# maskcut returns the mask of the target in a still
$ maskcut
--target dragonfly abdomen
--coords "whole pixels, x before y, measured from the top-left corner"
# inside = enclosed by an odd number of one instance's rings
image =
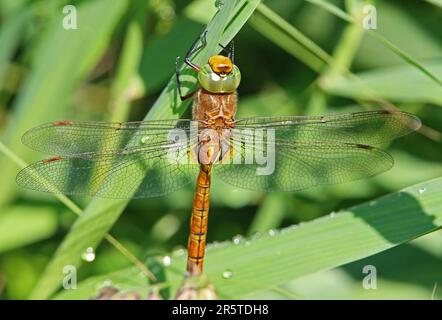
[[[205,254],[206,239],[209,207],[210,181],[211,169],[211,165],[201,165],[200,171],[197,180],[197,185],[194,197],[193,207],[190,224],[190,233],[188,241],[188,250],[187,271],[192,274],[198,274],[203,272],[203,261]]]

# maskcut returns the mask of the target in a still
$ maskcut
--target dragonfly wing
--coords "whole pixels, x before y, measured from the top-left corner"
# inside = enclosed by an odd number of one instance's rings
[[[379,174],[390,169],[393,165],[393,158],[384,151],[368,145],[360,144],[333,142],[308,142],[276,141],[274,145],[265,144],[261,147],[245,147],[243,143],[234,140],[231,144],[231,152],[232,156],[229,162],[223,162],[215,166],[214,170],[221,179],[234,186],[246,189],[264,191],[295,191],[317,186],[347,182]],[[255,160],[251,164],[245,150],[252,151],[253,155],[260,154],[260,164]],[[233,160],[239,153],[239,159]],[[271,154],[275,155],[273,160]]]
[[[114,154],[99,154],[95,153],[83,154],[78,157],[56,157],[34,163],[19,172],[17,179],[18,185],[29,189],[54,193],[60,193],[70,195],[86,195],[107,198],[136,198],[160,196],[182,188],[193,180],[198,169],[198,165],[187,160],[189,145],[179,146],[174,145],[146,151],[136,150]]]
[[[48,154],[65,156],[90,152],[107,153],[134,147],[154,146],[169,140],[169,136],[173,130],[179,128],[187,131],[192,121],[184,119],[177,119],[175,120],[164,120],[118,123],[119,122],[67,121],[52,122],[44,124],[31,129],[24,134],[22,138],[22,142],[29,147],[35,150]]]
[[[358,143],[372,145],[376,145],[388,143],[397,138],[420,128],[421,124],[420,119],[409,113],[398,111],[391,111],[381,110],[379,111],[372,111],[343,114],[324,116],[292,116],[260,117],[256,118],[240,119],[236,121],[235,128],[239,130],[250,130],[252,135],[257,130],[270,129],[274,129],[275,133],[276,139],[285,139],[295,141],[335,141],[351,143]]]

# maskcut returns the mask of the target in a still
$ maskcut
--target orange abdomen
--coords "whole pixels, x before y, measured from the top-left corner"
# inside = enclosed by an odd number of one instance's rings
[[[209,205],[210,183],[211,165],[201,165],[200,171],[197,180],[197,185],[194,197],[193,209],[190,224],[190,233],[188,241],[188,250],[187,271],[192,274],[198,274],[203,272],[203,261],[205,252]]]

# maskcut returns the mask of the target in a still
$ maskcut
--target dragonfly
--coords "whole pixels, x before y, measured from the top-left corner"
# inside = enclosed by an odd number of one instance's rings
[[[203,272],[208,222],[212,173],[234,187],[267,192],[279,191],[292,192],[317,186],[347,182],[377,175],[393,167],[393,158],[383,148],[393,140],[418,129],[421,123],[418,117],[407,112],[382,110],[315,116],[273,116],[236,119],[237,89],[241,81],[241,73],[234,61],[234,50],[233,41],[218,54],[211,56],[205,64],[200,66],[192,62],[192,57],[205,43],[205,33],[192,44],[184,59],[185,67],[194,70],[199,87],[196,91],[184,95],[178,56],[176,62],[177,92],[182,100],[193,99],[192,119],[178,119],[129,122],[59,121],[43,124],[27,131],[22,138],[23,143],[33,149],[54,156],[31,164],[19,172],[16,180],[19,186],[29,189],[46,192],[121,199],[154,197],[168,194],[196,181],[191,217],[186,270],[188,274],[197,275]]]

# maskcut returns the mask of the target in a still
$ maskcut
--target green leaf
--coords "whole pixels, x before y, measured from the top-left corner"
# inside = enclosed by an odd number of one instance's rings
[[[182,18],[175,23],[171,30],[167,34],[155,37],[146,46],[142,56],[141,66],[139,71],[144,83],[146,93],[150,93],[161,88],[170,78],[174,72],[174,63],[177,56],[184,54],[201,30],[202,28],[201,24],[196,23],[186,18]]]
[[[340,266],[384,251],[441,228],[442,224],[442,178],[437,178],[386,196],[310,222],[284,229],[275,235],[265,235],[258,239],[245,241],[239,244],[225,243],[211,246],[208,250],[205,265],[205,272],[214,285],[220,297],[235,299],[242,298],[254,292],[265,290],[278,290],[277,286],[288,281]],[[61,292],[56,298],[70,299],[75,298],[86,298],[96,295],[97,286],[107,278],[122,289],[142,292],[147,280],[141,278],[135,268],[127,268],[114,273],[89,279],[79,284],[77,290]],[[174,290],[179,284],[185,267],[185,254],[174,254],[171,265],[165,268],[167,282]],[[227,279],[222,276],[225,270],[232,271],[232,277]]]
[[[290,195],[286,194],[273,193],[266,195],[265,200],[261,204],[255,216],[249,229],[249,234],[252,234],[256,232],[264,232],[267,230],[278,227],[284,217],[287,210],[287,199]]]
[[[348,22],[352,22],[352,18],[346,12],[342,10],[338,7],[331,3],[327,2],[323,0],[306,0],[306,1],[318,6],[325,10],[342,19]]]
[[[21,37],[16,36],[21,33],[25,26],[29,21],[31,17],[31,9],[25,9],[27,10],[20,11],[9,19],[4,22],[0,30],[0,88],[3,87],[2,83],[4,80],[5,73],[7,66],[11,59],[21,40]]]
[[[428,2],[436,6],[438,6],[442,8],[442,0],[425,0]]]
[[[421,237],[408,243],[377,254],[328,271],[312,274],[302,278],[291,281],[283,286],[288,292],[294,292],[304,299],[406,299],[422,299],[427,300],[433,298],[437,300],[442,298],[442,293],[436,286],[442,282],[442,273],[440,272],[442,261],[440,246],[442,238],[441,230]],[[362,284],[367,275],[363,270],[368,266],[373,266],[377,269],[376,280],[377,290],[366,290]],[[247,297],[253,299],[276,296],[274,292],[263,291]],[[373,268],[369,274],[375,275]],[[281,295],[274,297],[280,299]]]
[[[94,198],[84,211],[80,218],[74,224],[45,270],[31,296],[34,299],[43,299],[48,297],[60,286],[63,275],[61,271],[66,264],[79,266],[81,262],[80,256],[87,247],[96,247],[118,218],[130,200],[115,200]],[[246,1],[241,0],[237,2],[233,1],[226,2],[207,27],[207,46],[198,53],[193,60],[197,64],[203,63],[212,55],[220,51],[219,43],[225,44],[229,42],[247,20],[258,4],[260,0]],[[177,95],[175,78],[174,75],[144,120],[175,118],[179,117],[189,104],[187,102],[182,103]],[[223,33],[227,25],[228,29]]]
[[[125,35],[125,39],[116,75],[110,90],[110,103],[109,107],[111,114],[109,121],[115,122],[120,121],[127,121],[130,110],[130,101],[142,95],[142,90],[137,90],[138,71],[141,61],[143,46],[143,34],[145,30],[148,1],[134,1],[133,5],[134,17],[129,24]]]
[[[427,77],[412,66],[408,65],[380,68],[356,74],[362,82],[356,82],[351,79],[344,77],[334,77],[332,81],[324,81],[320,82],[323,89],[331,94],[358,99],[369,99],[369,93],[365,90],[367,86],[373,90],[378,95],[383,98],[396,102],[413,102],[434,103],[442,106],[442,87]],[[424,66],[434,74],[438,75],[442,75],[442,60],[436,60],[436,61],[425,63]]]
[[[325,66],[325,62],[330,60],[328,54],[324,51],[300,31],[290,24],[264,4],[260,4],[256,12],[251,20],[252,26],[263,35],[289,53],[307,65],[314,71],[318,72]]]
[[[30,158],[30,155],[35,154],[21,143],[21,135],[30,128],[47,121],[59,120],[65,118],[69,101],[78,85],[84,80],[100,58],[107,47],[112,33],[127,4],[126,0],[100,0],[91,2],[86,2],[78,7],[77,15],[78,23],[78,30],[67,30],[62,27],[63,14],[61,8],[44,34],[35,53],[30,72],[13,107],[13,115],[10,117],[4,133],[3,142],[7,145],[19,156],[23,158]],[[0,194],[0,206],[8,202],[14,195],[16,191],[15,181],[16,169],[15,165],[3,156],[0,160],[0,174],[6,183]]]
[[[37,207],[20,205],[4,208],[1,210],[0,219],[0,252],[11,250],[52,236],[57,231],[57,217],[56,210],[50,207]]]
[[[419,62],[413,57],[398,47],[386,38],[380,34],[371,30],[367,33],[374,38],[410,65],[413,66],[423,74],[425,75],[435,83],[439,85],[439,88],[442,88],[442,82],[441,78],[423,65],[423,64]]]
[[[408,64],[413,66],[423,74],[433,81],[441,87],[442,87],[442,80],[435,74],[418,61],[412,56],[397,46],[392,42],[384,36],[378,32],[374,30],[368,30],[366,33],[392,52]],[[360,24],[360,16],[359,19],[355,18],[344,12],[339,8],[332,4],[326,2],[322,0],[308,0],[313,4],[320,6],[322,8],[348,22],[356,24]]]
[[[419,61],[424,61],[430,59],[437,58],[442,56],[442,48],[437,28],[426,29],[422,21],[431,19],[425,12],[425,7],[428,7],[427,12],[431,11],[431,7],[424,5],[422,9],[412,13],[404,6],[398,3],[384,1],[376,4],[378,28],[376,31],[386,38],[392,41],[405,52]],[[367,35],[362,42],[355,63],[358,68],[365,69],[369,69],[402,64],[401,58],[373,37]],[[433,10],[434,18],[437,19],[437,10]]]

